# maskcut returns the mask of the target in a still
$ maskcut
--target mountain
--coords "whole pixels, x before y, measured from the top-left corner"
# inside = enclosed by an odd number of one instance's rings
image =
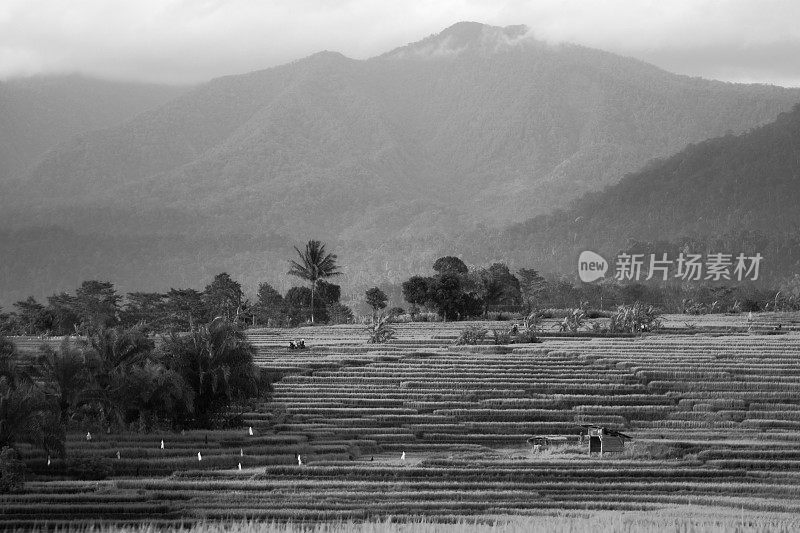
[[[739,135],[727,135],[691,145],[671,157],[653,162],[637,172],[628,175],[619,183],[575,201],[570,208],[553,214],[537,217],[494,235],[495,253],[518,261],[535,259],[540,268],[571,273],[576,271],[576,259],[582,250],[598,251],[610,258],[620,251],[636,248],[641,252],[679,251],[688,248],[701,252],[762,254],[764,266],[761,275],[768,280],[778,281],[800,271],[800,150],[800,107],[799,103],[790,112],[782,113],[774,122]],[[472,248],[478,259],[485,251]],[[468,238],[462,245],[469,247]]]
[[[37,76],[0,82],[0,180],[20,173],[53,146],[76,135],[90,131],[119,125],[144,111],[158,107],[185,91],[185,87],[116,82],[94,79],[78,75]]]
[[[224,235],[239,235],[237,242],[251,242],[248,236],[276,234],[275,242],[298,242],[313,237],[325,239],[339,253],[349,287],[399,279],[429,267],[435,255],[454,246],[457,237],[483,227],[493,236],[497,228],[567,206],[571,200],[614,183],[655,157],[663,157],[709,137],[742,132],[772,120],[800,99],[800,90],[770,86],[732,84],[671,74],[640,61],[574,45],[551,45],[534,39],[524,26],[495,27],[461,22],[433,36],[367,60],[353,60],[333,52],[322,52],[290,64],[252,73],[215,79],[120,125],[75,136],[46,153],[35,165],[0,184],[0,224],[7,232],[0,251],[12,254],[26,244],[16,240],[31,228],[61,227],[77,240],[105,243],[110,236],[140,244],[108,253],[98,246],[84,269],[59,270],[60,284],[94,275],[123,252],[133,272],[115,280],[128,289],[158,286],[167,260],[147,247],[147,240],[176,239],[176,247],[216,242]],[[212,263],[235,273],[239,268],[234,255],[263,266],[261,271],[241,272],[247,285],[284,273],[286,256],[277,249],[242,249],[224,256],[208,248]],[[23,274],[54,263],[44,239],[37,245],[42,254]],[[8,294],[23,295],[26,284],[0,285]]]

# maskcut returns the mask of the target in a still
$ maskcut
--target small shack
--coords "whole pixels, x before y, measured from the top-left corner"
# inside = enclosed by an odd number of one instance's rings
[[[624,442],[632,440],[632,437],[620,432],[601,426],[582,426],[586,428],[589,442],[589,453],[622,452],[624,448]]]

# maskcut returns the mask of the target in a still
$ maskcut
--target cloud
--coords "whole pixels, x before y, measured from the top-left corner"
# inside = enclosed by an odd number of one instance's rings
[[[110,78],[177,83],[198,82],[220,75],[240,73],[278,65],[323,50],[334,50],[358,59],[374,56],[437,32],[460,20],[472,20],[496,25],[527,24],[536,37],[552,42],[573,42],[645,59],[676,72],[738,80],[784,83],[800,80],[794,58],[800,50],[800,2],[789,0],[673,0],[667,1],[580,0],[459,0],[394,2],[373,0],[140,0],[134,2],[111,0],[4,0],[0,5],[0,77],[74,71]]]

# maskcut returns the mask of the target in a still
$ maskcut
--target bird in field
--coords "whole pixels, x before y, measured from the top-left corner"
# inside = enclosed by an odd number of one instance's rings
[[[202,457],[201,452],[198,452],[197,455],[198,461],[202,461]]]
[[[748,311],[748,322],[752,322],[753,318],[753,314],[751,310],[749,313]]]
[[[165,449],[165,446],[163,438],[160,443],[160,449]]]
[[[117,459],[121,459],[121,456],[120,451],[117,451],[116,455],[117,457]]]
[[[48,454],[47,459],[47,465],[50,466],[51,464],[51,458]]]
[[[404,461],[406,460],[406,454],[404,450],[401,455],[401,460]]]
[[[242,470],[242,466],[241,463],[238,463],[238,470]]]
[[[297,461],[299,466],[302,466],[303,464],[300,456],[298,453],[297,457]]]
[[[240,456],[243,457],[243,449],[240,448]]]
[[[87,441],[91,441],[92,439],[91,433],[87,431],[86,438]]]
[[[252,436],[253,436],[253,431],[252,427],[249,427],[249,435]]]
[[[374,456],[372,456],[370,460],[370,461],[374,461]]]

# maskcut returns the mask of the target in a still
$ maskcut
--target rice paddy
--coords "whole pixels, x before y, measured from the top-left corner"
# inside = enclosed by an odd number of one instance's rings
[[[707,318],[690,334],[660,334],[634,338],[548,338],[540,344],[460,346],[451,344],[466,323],[397,323],[397,339],[387,344],[369,345],[361,325],[251,331],[250,339],[258,348],[258,364],[281,374],[271,401],[251,406],[241,428],[215,431],[97,434],[88,442],[82,432],[69,435],[67,461],[24,448],[24,459],[31,474],[22,492],[0,496],[0,528],[81,527],[97,523],[135,526],[143,521],[166,527],[195,523],[207,529],[221,519],[246,531],[256,521],[284,532],[300,526],[383,527],[387,520],[416,525],[457,524],[483,527],[550,524],[550,530],[654,530],[663,518],[675,532],[699,523],[702,530],[796,530],[800,507],[800,333],[792,332],[793,316],[763,314],[750,324],[746,316]],[[633,437],[621,454],[590,455],[585,425],[600,425]],[[76,459],[93,458],[107,469],[103,480],[77,479]],[[562,437],[559,445],[534,448],[527,439],[544,435]],[[622,516],[637,517],[638,529],[619,521],[617,529],[601,526]],[[288,341],[304,337],[307,350],[288,350]],[[678,328],[697,317],[667,317]],[[482,328],[507,328],[509,323],[482,324]],[[780,323],[783,335],[766,335]]]

